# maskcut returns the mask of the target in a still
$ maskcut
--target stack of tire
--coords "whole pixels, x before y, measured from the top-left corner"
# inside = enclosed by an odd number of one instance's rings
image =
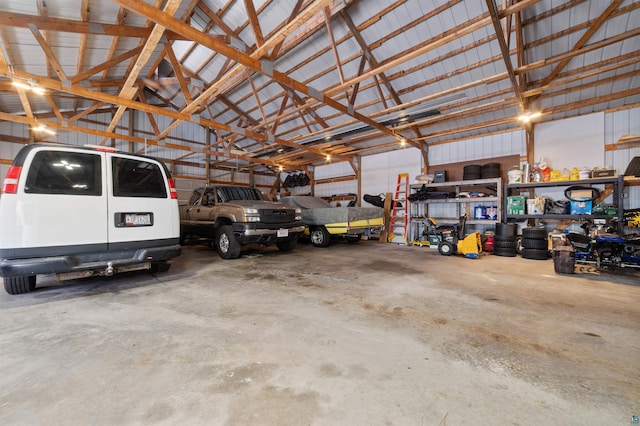
[[[498,178],[502,177],[501,176],[500,163],[489,163],[482,166],[481,167],[481,179]]]
[[[463,180],[474,180],[482,178],[481,177],[482,167],[483,166],[474,164],[472,165],[468,165],[463,167]]]
[[[522,229],[522,236],[521,243],[522,247],[521,254],[522,258],[540,260],[545,260],[549,258],[547,232],[544,227],[528,227]]]
[[[497,223],[494,237],[493,250],[493,255],[508,257],[515,257],[517,253],[517,225],[512,223],[507,224]]]

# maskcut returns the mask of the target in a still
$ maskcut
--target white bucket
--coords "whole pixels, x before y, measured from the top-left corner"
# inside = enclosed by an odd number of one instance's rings
[[[536,199],[527,199],[526,203],[527,205],[527,214],[532,215],[539,215],[543,214],[543,207],[535,203]]]
[[[508,177],[508,183],[511,184],[522,183],[523,179],[523,171],[519,169],[512,169],[507,172]]]

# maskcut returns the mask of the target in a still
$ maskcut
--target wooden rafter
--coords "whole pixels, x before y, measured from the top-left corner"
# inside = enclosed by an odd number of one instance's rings
[[[119,98],[132,99],[137,90],[134,85],[144,65],[147,63],[165,30],[163,26],[155,24],[151,33],[147,39],[141,52],[137,59],[132,71],[127,74],[127,78],[120,91]],[[127,107],[125,106],[119,106],[109,126],[107,131],[111,133]],[[162,11],[171,15],[176,11],[180,4],[180,0],[169,0]]]
[[[506,68],[508,77],[511,83],[513,92],[518,102],[521,111],[527,110],[527,105],[521,93],[521,89],[515,74],[508,45],[506,41],[500,21],[500,15],[494,0],[486,0],[486,2],[491,18],[492,23],[496,34],[505,67]]]

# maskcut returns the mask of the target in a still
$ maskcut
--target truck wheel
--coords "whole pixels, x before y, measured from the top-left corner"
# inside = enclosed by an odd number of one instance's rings
[[[297,239],[295,238],[289,238],[289,239],[281,241],[276,242],[276,245],[279,250],[283,252],[288,252],[293,250],[297,245]]]
[[[231,225],[222,225],[219,229],[216,235],[216,246],[219,254],[221,258],[226,259],[233,259],[239,257],[241,250],[241,246],[236,239],[233,233],[233,229]]]
[[[313,246],[318,247],[327,247],[330,242],[330,235],[326,228],[322,226],[312,228],[310,235],[310,239]]]
[[[35,290],[36,284],[36,275],[30,276],[8,277],[3,279],[4,283],[4,287],[7,293],[14,295],[25,293]]]

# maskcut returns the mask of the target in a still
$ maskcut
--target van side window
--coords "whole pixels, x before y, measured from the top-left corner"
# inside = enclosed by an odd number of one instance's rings
[[[101,156],[96,154],[82,153],[51,150],[53,151],[40,151],[36,153],[29,169],[25,185],[25,193],[42,194],[92,195],[97,196],[102,195],[101,166]]]
[[[160,167],[156,164],[138,159],[134,159],[112,156],[113,180],[113,188],[114,196],[127,197],[158,198],[168,198],[164,179]]]

